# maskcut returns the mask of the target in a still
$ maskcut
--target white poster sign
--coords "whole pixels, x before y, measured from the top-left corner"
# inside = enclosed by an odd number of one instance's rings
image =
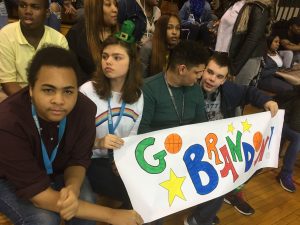
[[[284,110],[279,110],[276,116],[272,119],[270,112],[266,112],[216,121],[178,127],[125,138],[125,145],[119,150],[115,151],[115,161],[120,175],[126,187],[134,209],[142,216],[145,222],[149,222],[199,204],[225,194],[247,181],[258,169],[265,167],[277,167],[280,143],[284,114]]]

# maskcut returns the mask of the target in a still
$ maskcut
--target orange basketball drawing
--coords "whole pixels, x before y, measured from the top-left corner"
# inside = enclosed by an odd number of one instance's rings
[[[168,135],[164,142],[165,148],[169,153],[174,154],[178,153],[180,150],[182,146],[182,138],[177,134],[173,133],[173,134]]]
[[[253,137],[253,144],[256,151],[258,151],[262,143],[262,138],[263,140],[262,134],[260,132],[256,132]]]

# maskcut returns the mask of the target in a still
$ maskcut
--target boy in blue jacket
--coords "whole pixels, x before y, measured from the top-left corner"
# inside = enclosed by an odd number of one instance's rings
[[[204,94],[206,113],[209,121],[210,121],[234,117],[236,107],[244,106],[250,103],[251,104],[259,108],[263,108],[271,112],[272,117],[278,112],[278,105],[271,97],[266,95],[255,87],[243,85],[239,85],[229,81],[227,82],[228,70],[230,63],[227,54],[221,53],[214,53],[208,61],[200,82],[200,85]],[[245,215],[251,215],[254,213],[254,209],[243,199],[241,190],[242,186],[239,187],[239,188],[225,195],[224,200],[225,202],[234,206],[236,210]]]

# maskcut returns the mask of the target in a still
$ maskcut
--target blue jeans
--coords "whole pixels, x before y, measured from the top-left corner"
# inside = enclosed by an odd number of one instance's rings
[[[258,80],[258,88],[259,88],[266,91],[272,92],[278,94],[289,91],[291,91],[294,89],[293,85],[292,85],[283,79],[283,78],[272,76]]]
[[[283,166],[280,172],[286,175],[292,175],[294,166],[296,162],[297,158],[297,155],[300,150],[300,133],[299,133],[292,129],[285,123],[284,122],[282,133],[282,140],[284,140],[286,139],[290,141],[289,145],[286,151],[283,161]]]
[[[8,217],[13,223],[15,225],[60,225],[61,219],[59,214],[54,212],[35,207],[29,200],[20,199],[20,198],[16,196],[14,186],[4,179],[0,179],[0,211]],[[95,202],[95,197],[86,178],[83,183],[81,188],[80,199],[91,202]],[[64,223],[70,225],[96,225],[96,222],[92,221],[83,220],[83,219],[74,218]],[[61,176],[51,185],[54,190],[60,190],[64,185],[62,176]]]
[[[102,195],[111,197],[122,202],[123,203],[121,208],[126,209],[133,209],[127,192],[122,180],[120,176],[116,175],[113,171],[111,161],[107,158],[93,158],[90,166],[87,172],[87,176],[90,182],[92,188],[95,193]]]

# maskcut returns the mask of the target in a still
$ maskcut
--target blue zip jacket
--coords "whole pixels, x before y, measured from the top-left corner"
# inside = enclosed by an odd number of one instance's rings
[[[261,91],[255,87],[251,86],[239,85],[229,81],[227,81],[222,85],[220,86],[221,100],[221,111],[225,119],[226,118],[235,117],[235,111],[236,107],[242,106],[242,107],[248,104],[251,104],[259,108],[263,108],[265,103],[273,99],[269,96],[265,94]]]

